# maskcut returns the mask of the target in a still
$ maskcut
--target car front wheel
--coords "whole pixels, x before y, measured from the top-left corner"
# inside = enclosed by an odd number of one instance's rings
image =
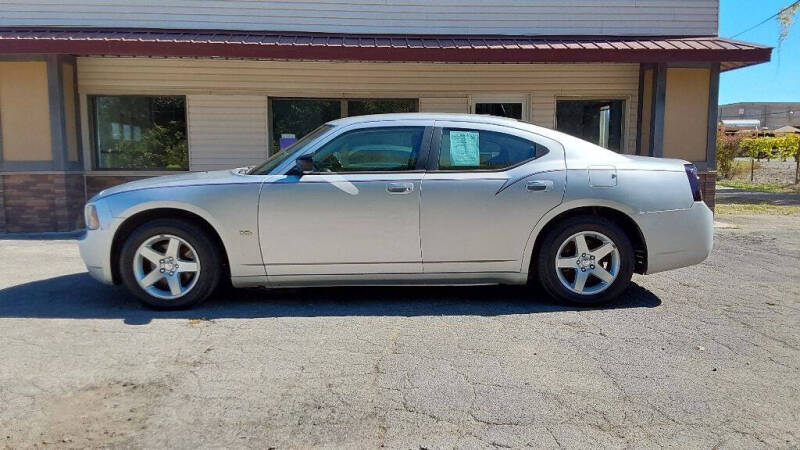
[[[613,222],[602,217],[584,216],[569,219],[545,235],[537,260],[537,269],[539,281],[548,293],[561,301],[584,306],[596,305],[608,302],[619,296],[628,286],[633,273],[634,259],[633,247],[630,240],[622,229]]]
[[[203,230],[188,222],[165,219],[159,219],[145,224],[136,229],[127,239],[123,247],[120,258],[120,271],[123,282],[130,291],[149,306],[161,309],[175,309],[188,307],[200,303],[209,297],[219,283],[221,275],[218,252]]]

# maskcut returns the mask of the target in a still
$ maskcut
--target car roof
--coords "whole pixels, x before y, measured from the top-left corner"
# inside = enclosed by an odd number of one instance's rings
[[[508,127],[526,131],[554,140],[565,146],[576,146],[581,147],[589,145],[596,149],[607,150],[559,131],[515,119],[488,115],[449,113],[394,113],[390,114],[380,114],[348,117],[328,122],[329,125],[340,126],[355,125],[368,123],[410,120],[433,120],[495,125]]]
[[[425,120],[431,120],[454,121],[487,124],[494,124],[518,127],[525,123],[515,119],[486,115],[448,113],[393,113],[389,114],[382,114],[355,116],[338,119],[328,123],[336,126],[340,126],[379,121]]]

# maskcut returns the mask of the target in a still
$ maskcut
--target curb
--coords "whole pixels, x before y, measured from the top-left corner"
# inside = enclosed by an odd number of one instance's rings
[[[85,233],[84,229],[67,232],[50,232],[28,233],[0,233],[0,240],[68,240],[80,238]]]

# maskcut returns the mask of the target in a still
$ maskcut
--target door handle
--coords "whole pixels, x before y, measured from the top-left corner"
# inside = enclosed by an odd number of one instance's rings
[[[526,182],[526,188],[528,191],[543,192],[551,191],[553,187],[553,180],[534,180]]]
[[[391,194],[404,194],[409,193],[413,191],[414,187],[413,183],[388,183],[386,190]]]

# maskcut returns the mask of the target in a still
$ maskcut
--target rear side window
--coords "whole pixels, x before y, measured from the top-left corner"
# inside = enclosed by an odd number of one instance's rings
[[[491,131],[467,129],[443,128],[439,157],[439,170],[456,170],[460,171],[477,170],[500,170],[511,167],[543,155],[547,151],[544,147],[529,140],[503,133]]]

